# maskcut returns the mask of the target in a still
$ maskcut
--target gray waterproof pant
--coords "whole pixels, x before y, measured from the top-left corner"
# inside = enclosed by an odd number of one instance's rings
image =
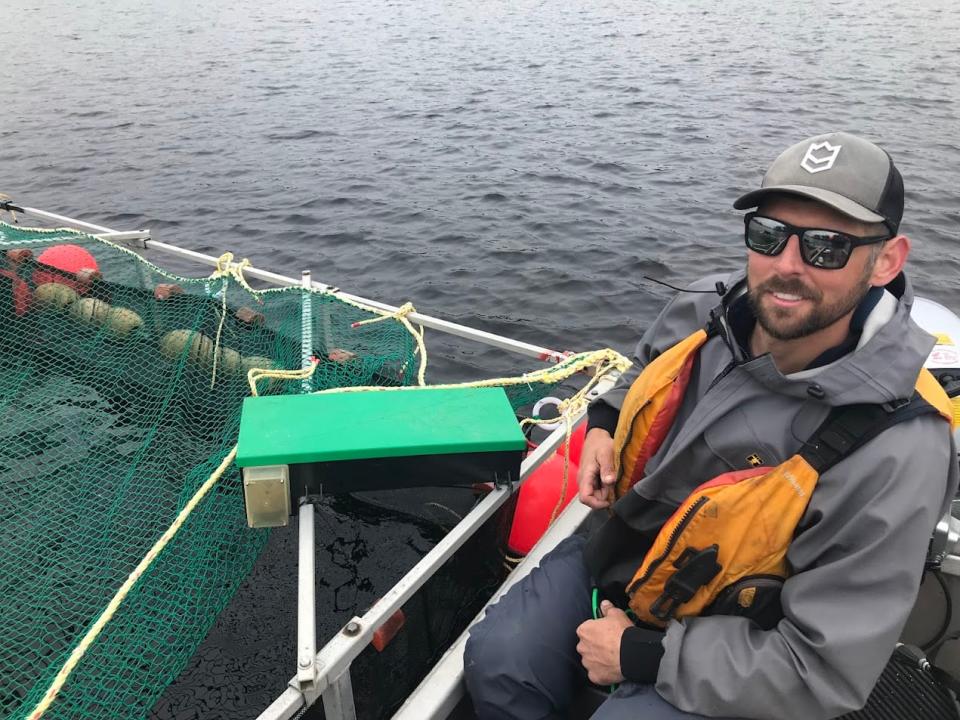
[[[485,618],[472,629],[464,653],[465,680],[479,720],[561,720],[588,681],[577,650],[576,627],[592,617],[591,597],[592,583],[582,558],[585,539],[576,535],[565,540],[542,560],[540,566],[509,590],[497,604],[488,609]],[[661,698],[652,686],[624,682],[592,715],[593,720],[693,720],[704,716],[682,712]]]

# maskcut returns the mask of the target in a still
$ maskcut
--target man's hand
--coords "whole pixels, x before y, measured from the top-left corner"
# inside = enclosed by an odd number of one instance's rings
[[[596,426],[587,433],[581,455],[577,479],[579,492],[579,501],[591,508],[598,509],[609,507],[613,494],[613,486],[615,482],[613,440],[609,432]]]
[[[621,671],[620,658],[620,648],[621,638],[625,630],[634,625],[625,613],[607,600],[603,600],[600,606],[601,619],[584,621],[577,629],[579,642],[576,648],[581,657],[582,664],[587,671],[589,680],[598,685],[608,685],[622,682],[625,679]]]

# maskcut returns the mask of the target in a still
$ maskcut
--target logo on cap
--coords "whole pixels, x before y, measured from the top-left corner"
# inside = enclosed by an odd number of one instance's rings
[[[833,146],[827,141],[824,142],[811,144],[807,150],[801,162],[801,167],[812,174],[831,169],[835,163],[842,145]]]

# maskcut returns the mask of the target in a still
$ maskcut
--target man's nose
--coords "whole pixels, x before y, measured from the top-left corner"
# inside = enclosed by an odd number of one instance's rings
[[[783,274],[798,274],[802,272],[804,264],[800,252],[800,240],[798,235],[794,234],[789,237],[783,250],[775,257],[777,270]]]

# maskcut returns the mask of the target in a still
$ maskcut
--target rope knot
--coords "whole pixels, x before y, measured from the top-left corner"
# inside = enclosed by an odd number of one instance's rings
[[[244,274],[244,269],[252,267],[252,263],[247,258],[243,258],[240,262],[234,262],[234,254],[228,251],[222,254],[217,260],[214,271],[207,279],[232,278],[242,287],[254,296],[259,303],[263,302],[260,294],[249,285],[246,280]]]
[[[406,302],[392,313],[383,313],[376,317],[351,323],[351,329],[368,324],[379,322],[386,319],[395,319],[402,322],[411,314],[417,311],[411,302]]]

